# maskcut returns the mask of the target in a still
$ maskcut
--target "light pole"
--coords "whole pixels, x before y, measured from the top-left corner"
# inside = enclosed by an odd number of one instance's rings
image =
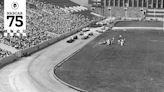
[[[91,7],[91,10],[94,11],[95,9],[95,7]]]
[[[128,3],[126,3],[124,8],[125,14],[125,19],[127,19],[128,15],[127,8],[128,10]]]
[[[142,14],[141,17],[142,20],[143,18],[143,14],[144,14],[143,10],[143,6],[140,10]]]
[[[127,19],[127,7],[124,8],[125,14],[125,19]]]
[[[146,11],[145,9],[143,13],[145,13],[143,15],[145,16],[143,16],[145,20],[147,12],[147,8]]]
[[[111,13],[111,7],[108,7],[108,9],[110,13],[110,20],[112,16]]]

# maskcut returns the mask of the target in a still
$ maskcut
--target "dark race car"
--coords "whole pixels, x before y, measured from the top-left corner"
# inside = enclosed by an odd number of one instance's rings
[[[77,35],[73,37],[74,40],[78,39],[78,36]]]
[[[74,42],[74,39],[70,38],[72,39],[67,40],[67,43],[71,43]]]
[[[82,36],[84,37],[80,38],[84,40],[89,38],[89,36]]]
[[[89,36],[93,36],[93,33],[92,32],[87,35]]]

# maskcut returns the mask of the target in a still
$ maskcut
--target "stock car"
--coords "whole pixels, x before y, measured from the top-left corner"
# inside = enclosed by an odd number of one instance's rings
[[[84,39],[84,40],[89,38],[88,34],[87,36],[84,36],[80,39]]]
[[[67,43],[71,43],[74,42],[74,39],[71,39],[67,40]]]
[[[93,36],[93,32],[91,32],[87,35],[89,36]]]
[[[78,36],[76,35],[72,37],[68,40],[67,39],[67,43],[71,43],[75,41],[77,38],[78,40]]]
[[[83,37],[80,39],[84,39],[84,40],[89,38],[89,35],[85,33],[84,33]]]
[[[74,40],[78,39],[78,36],[77,35],[73,37]]]
[[[81,31],[79,35],[82,36],[85,34],[82,32]]]
[[[96,32],[100,33],[104,33],[106,31],[101,29],[100,30],[96,30]]]
[[[67,43],[71,43],[75,41],[74,40],[73,38],[69,38],[71,39],[67,40]]]
[[[87,28],[82,29],[83,32],[87,32],[91,30],[87,27]]]

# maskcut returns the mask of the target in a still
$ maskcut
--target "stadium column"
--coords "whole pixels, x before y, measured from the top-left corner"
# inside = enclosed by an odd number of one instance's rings
[[[113,5],[115,8],[115,0],[113,0]]]
[[[111,0],[109,0],[109,7],[111,7],[111,3],[110,5]]]
[[[118,7],[120,7],[120,0],[118,0]]]
[[[161,0],[161,8],[163,8],[163,0]]]
[[[156,0],[156,8],[158,8],[158,0]]]
[[[123,7],[125,7],[125,0],[123,0]]]
[[[128,0],[128,8],[130,5],[130,0]]]
[[[132,7],[134,7],[134,0],[132,0]]]
[[[142,0],[142,7],[144,7],[144,0]]]
[[[146,3],[147,7],[146,5],[147,9],[149,6],[149,0],[147,0],[147,5]]]
[[[154,8],[154,3],[153,5],[154,1],[155,0],[152,0],[151,4],[151,8]]]

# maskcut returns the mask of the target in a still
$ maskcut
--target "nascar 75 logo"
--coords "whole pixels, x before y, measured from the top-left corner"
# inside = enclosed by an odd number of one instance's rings
[[[19,29],[19,32],[23,32],[23,30],[26,30],[26,0],[4,0],[4,30],[7,30],[8,33],[10,33],[12,29],[13,32],[17,32]]]

